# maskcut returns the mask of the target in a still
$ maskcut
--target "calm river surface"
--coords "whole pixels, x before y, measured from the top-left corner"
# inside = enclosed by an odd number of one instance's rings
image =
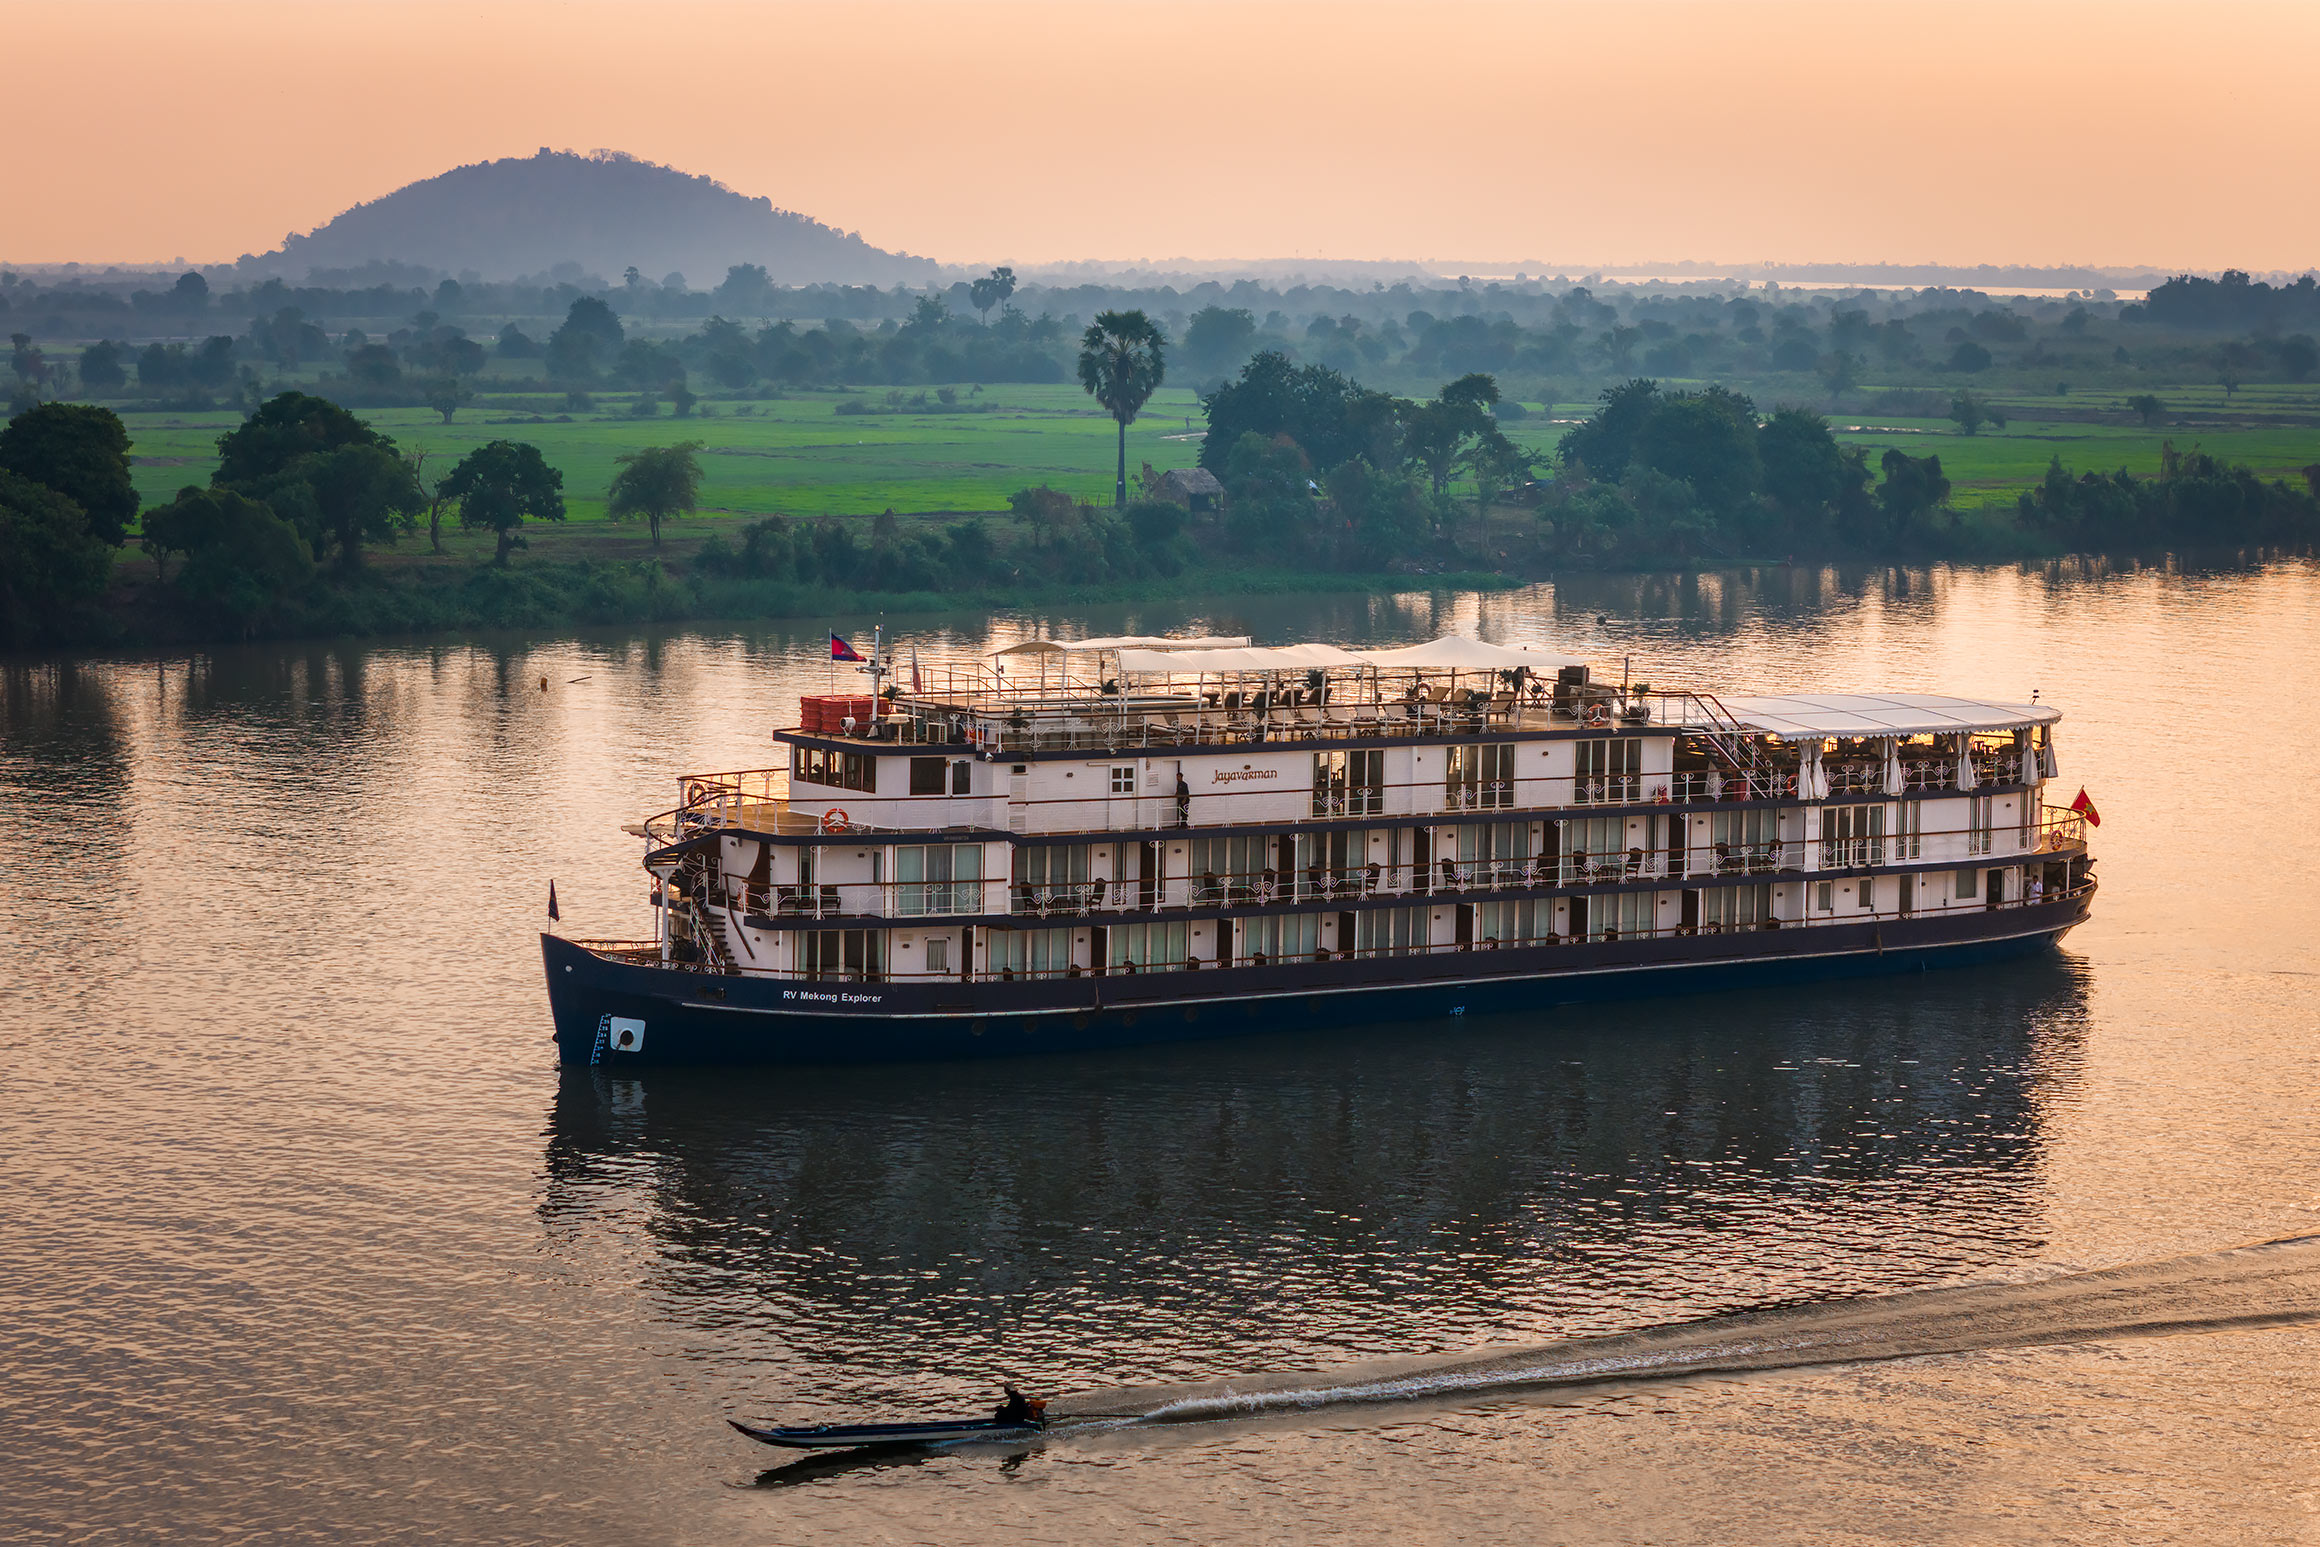
[[[1927,689],[2061,704],[2061,792],[2095,796],[2103,895],[2061,953],[2007,969],[1111,1056],[920,1068],[596,1080],[554,1067],[535,941],[551,876],[575,935],[646,933],[645,881],[621,824],[670,805],[678,773],[769,762],[766,731],[826,681],[820,628],[488,643],[267,645],[161,659],[0,662],[0,1197],[0,1539],[52,1542],[1592,1541],[2302,1541],[2320,1539],[2320,1324],[2263,1320],[2307,1301],[2226,1260],[2145,1333],[2138,1263],[2320,1231],[2319,567],[2293,562],[2216,573],[1953,570],[1576,581],[1514,595],[1259,600],[1042,618],[896,620],[929,664],[1022,634],[1211,626],[1277,639],[1551,638],[1665,686]],[[1743,1320],[1756,1373],[1661,1379],[1647,1348],[1624,1383],[1538,1389],[1437,1380],[1438,1356],[1794,1305],[1809,1331],[1854,1297],[1972,1282],[2012,1286],[2118,1267],[2084,1341],[2042,1342],[2028,1303],[1978,1301],[1957,1352],[1820,1364]],[[801,1473],[725,1428],[726,1416],[908,1414],[986,1404],[999,1377],[1129,1410],[1122,1388],[1348,1366],[1398,1360],[1409,1401],[1060,1433],[1041,1451]],[[1936,1321],[1904,1307],[1882,1322],[1901,1349]]]

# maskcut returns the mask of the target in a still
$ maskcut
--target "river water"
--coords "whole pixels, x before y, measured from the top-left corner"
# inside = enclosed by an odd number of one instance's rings
[[[1664,686],[1918,689],[2059,703],[2062,791],[2095,798],[2103,895],[2060,953],[2002,969],[1093,1057],[897,1069],[592,1078],[555,1069],[535,944],[551,877],[574,935],[647,933],[644,878],[621,824],[671,804],[677,774],[768,762],[767,729],[828,680],[821,626],[620,638],[251,646],[184,657],[0,663],[0,1016],[12,1046],[0,1074],[0,1539],[41,1542],[1511,1541],[2311,1541],[2320,1537],[2320,1322],[2320,1217],[2320,841],[2305,792],[2320,749],[2320,567],[2288,561],[2223,571],[2045,569],[1588,579],[1511,595],[1251,600],[1034,618],[901,618],[889,626],[929,666],[1042,627],[1404,642],[1447,630],[1557,641]],[[1038,1450],[803,1469],[729,1431],[725,1417],[903,1416],[982,1405],[1005,1374],[1079,1414]]]

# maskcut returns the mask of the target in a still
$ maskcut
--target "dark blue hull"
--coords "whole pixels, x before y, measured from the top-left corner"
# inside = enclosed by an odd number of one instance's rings
[[[555,936],[541,937],[561,1062],[614,1068],[699,1064],[859,1064],[1094,1050],[1275,1032],[1516,1011],[1655,994],[1699,993],[1987,964],[2046,950],[2085,917],[2089,898],[2084,894],[2053,902],[1944,916],[1734,934],[1156,974],[968,984],[837,983],[716,975],[608,959]]]

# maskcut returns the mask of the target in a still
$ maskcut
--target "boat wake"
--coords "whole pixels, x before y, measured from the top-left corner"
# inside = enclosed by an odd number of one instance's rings
[[[2106,1339],[2242,1329],[2320,1321],[2320,1234],[2023,1283],[1981,1283],[1728,1315],[1610,1335],[1317,1372],[1256,1375],[1178,1386],[1153,1386],[1081,1393],[1057,1399],[1052,1414],[1094,1427],[1199,1422],[1378,1403],[1415,1402],[1865,1362]]]

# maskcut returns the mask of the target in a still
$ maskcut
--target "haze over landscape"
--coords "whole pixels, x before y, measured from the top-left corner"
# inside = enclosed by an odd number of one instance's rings
[[[11,91],[23,122],[65,126],[0,172],[0,256],[12,262],[219,261],[269,250],[364,200],[463,164],[558,146],[608,146],[714,178],[887,248],[954,262],[1332,257],[1589,266],[1647,260],[2019,263],[2298,270],[2320,238],[2320,212],[2278,180],[2320,123],[2306,75],[2320,44],[2320,10],[2291,0],[2237,0],[2190,9],[2156,0],[1902,6],[1779,0],[1748,6],[1666,0],[1611,6],[1469,3],[1413,11],[1381,4],[932,3],[654,5],[233,0],[191,5],[105,0],[55,6],[9,0],[0,10],[24,71]]]

